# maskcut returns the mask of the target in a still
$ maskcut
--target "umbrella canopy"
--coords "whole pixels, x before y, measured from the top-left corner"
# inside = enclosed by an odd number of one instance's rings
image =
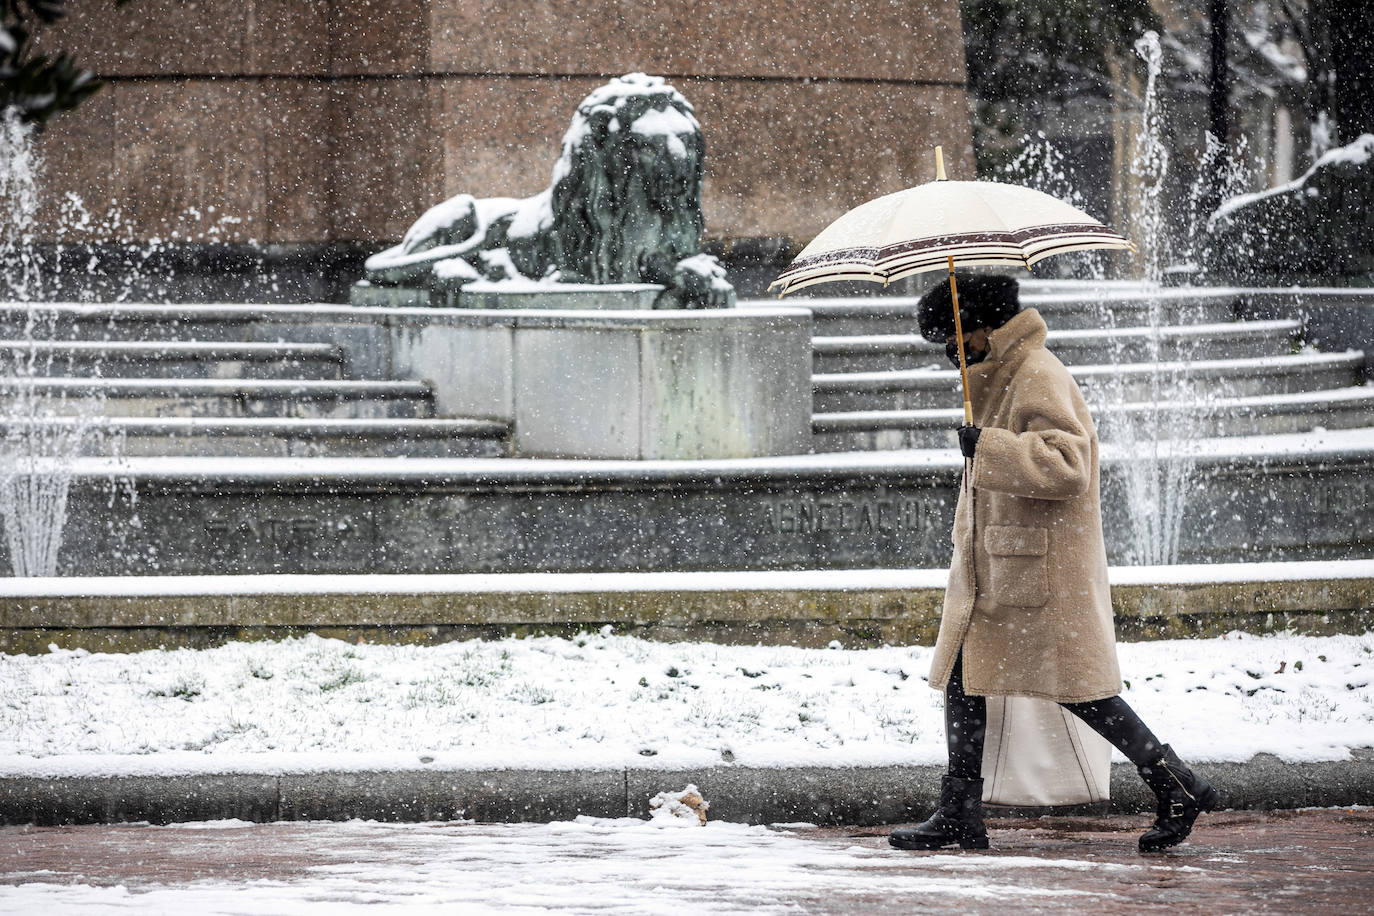
[[[1047,194],[1028,188],[995,182],[938,180],[869,201],[841,216],[822,231],[768,288],[781,287],[780,295],[824,281],[861,280],[885,283],[919,272],[946,268],[951,257],[956,265],[1030,266],[1049,256],[1077,250],[1131,248],[1128,241],[1082,211]]]
[[[872,200],[844,214],[824,229],[768,288],[780,286],[779,297],[791,291],[822,282],[860,280],[886,283],[915,273],[944,268],[949,272],[966,426],[974,422],[969,399],[965,351],[954,271],[957,264],[1028,267],[1051,255],[1078,250],[1134,248],[1129,241],[1079,209],[1037,190],[995,182],[949,181],[944,171],[942,147],[935,147],[937,180]]]

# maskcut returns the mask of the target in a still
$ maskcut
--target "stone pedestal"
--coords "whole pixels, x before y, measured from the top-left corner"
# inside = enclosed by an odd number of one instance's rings
[[[513,424],[515,455],[526,457],[663,459],[760,457],[806,453],[811,449],[810,313],[802,309],[673,311],[440,310],[396,316],[406,323],[391,330],[390,352],[395,376],[430,381],[442,415],[490,418]]]
[[[526,317],[515,330],[513,357],[513,412],[515,453],[524,456],[649,459],[722,458],[797,454],[810,451],[810,319],[805,311],[781,309],[760,315],[729,312],[654,312],[569,318],[553,315]]]

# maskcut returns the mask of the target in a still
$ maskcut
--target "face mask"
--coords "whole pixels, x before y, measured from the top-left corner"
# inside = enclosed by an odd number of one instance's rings
[[[946,354],[951,363],[955,368],[959,368],[959,355],[957,342],[951,341],[946,344]],[[988,354],[988,351],[974,352],[970,350],[966,350],[965,357],[965,365],[974,365],[984,360]]]

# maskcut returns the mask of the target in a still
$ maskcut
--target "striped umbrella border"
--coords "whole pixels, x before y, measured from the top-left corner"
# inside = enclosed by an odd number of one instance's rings
[[[833,251],[795,261],[771,285],[793,286],[792,281],[814,276],[816,271],[829,272],[838,268],[848,273],[857,270],[872,273],[875,279],[894,279],[893,271],[912,272],[913,265],[945,261],[951,255],[967,264],[971,258],[992,258],[987,263],[1028,266],[1054,253],[1095,248],[1129,248],[1129,241],[1099,223],[1073,224],[1054,224],[1007,232],[962,233],[920,238],[884,246],[857,247]]]
[[[876,274],[889,276],[895,271],[904,271],[919,265],[945,266],[949,257],[953,257],[956,263],[985,258],[995,263],[1029,266],[1049,256],[1074,250],[1101,249],[1107,247],[1127,249],[1130,244],[1122,240],[1093,238],[1080,235],[1065,237],[1031,247],[991,246],[955,246],[912,253],[885,261],[871,268]]]
[[[955,263],[962,266],[1003,266],[1027,269],[1042,260],[1053,255],[1079,250],[1101,250],[1107,247],[1124,250],[1129,248],[1129,244],[1114,242],[1108,247],[1099,242],[1074,242],[1070,241],[1041,251],[1031,257],[1018,252],[1014,254],[993,254],[986,250],[957,253],[935,252],[925,258],[915,259],[907,263],[878,270],[871,265],[851,263],[841,263],[814,268],[806,272],[775,280],[769,288],[783,285],[779,295],[819,283],[849,280],[888,283],[916,273],[945,269],[949,254],[953,254]]]

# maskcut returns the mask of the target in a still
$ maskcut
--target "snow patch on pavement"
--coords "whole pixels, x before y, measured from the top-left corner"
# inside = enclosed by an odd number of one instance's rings
[[[94,915],[135,913],[257,914],[261,913],[324,914],[374,913],[403,905],[406,913],[562,912],[567,913],[674,914],[689,912],[769,914],[816,910],[856,913],[879,901],[904,900],[957,906],[959,901],[1026,903],[1073,900],[1082,907],[1113,894],[1039,885],[1027,880],[1026,870],[1102,868],[1101,864],[1020,856],[934,856],[922,860],[888,848],[882,837],[863,845],[846,839],[819,840],[754,826],[713,822],[700,829],[666,829],[653,820],[584,818],[546,825],[402,825],[359,822],[313,825],[309,834],[296,830],[304,868],[272,879],[212,880],[146,879],[127,885],[62,884],[51,874],[15,875],[10,879],[33,882],[0,889],[0,913],[75,912]],[[260,825],[248,829],[268,842],[290,826]],[[196,838],[187,830],[187,842],[214,842],[224,831],[215,829],[216,837]],[[1119,865],[1145,873],[1154,869]]]

